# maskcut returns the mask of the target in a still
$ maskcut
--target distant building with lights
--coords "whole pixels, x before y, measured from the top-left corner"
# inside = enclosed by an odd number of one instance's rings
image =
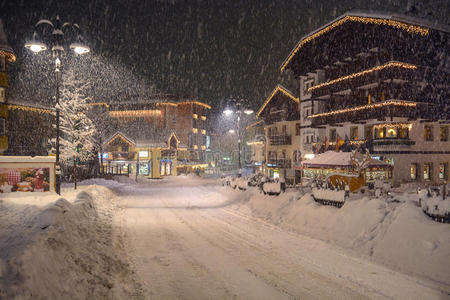
[[[293,183],[301,181],[299,171],[295,172],[296,166],[300,166],[301,157],[300,154],[300,147],[301,143],[300,136],[300,125],[299,98],[294,96],[293,93],[282,86],[278,85],[266,100],[257,113],[256,116],[264,122],[265,138],[265,150],[264,169],[267,176],[274,177],[281,177],[285,178],[287,183]]]
[[[152,178],[196,171],[197,167],[203,170],[207,165],[205,161],[205,152],[209,146],[206,128],[207,117],[210,106],[200,101],[180,99],[172,95],[157,95],[145,101],[124,102],[107,104],[103,103],[91,103],[93,113],[106,108],[109,120],[109,125],[106,131],[103,146],[104,152],[103,156],[105,173],[135,174],[136,166],[139,165],[139,173]]]
[[[450,26],[430,25],[422,20],[397,15],[350,12],[308,34],[301,39],[282,65],[281,70],[291,70],[300,82],[300,115],[301,157],[307,158],[324,149],[351,150],[359,146],[368,148],[372,155],[393,165],[392,179],[396,183],[413,181],[434,184],[449,181],[450,147],[450,78],[449,74]]]
[[[34,106],[22,103],[16,99],[9,99],[8,86],[8,63],[15,62],[16,58],[12,48],[8,44],[6,35],[3,28],[3,24],[0,18],[0,155],[47,155],[49,149],[48,142],[53,133],[52,125],[53,115],[53,111],[48,108]]]

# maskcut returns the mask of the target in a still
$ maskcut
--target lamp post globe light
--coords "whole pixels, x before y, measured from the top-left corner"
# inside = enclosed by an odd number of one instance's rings
[[[51,32],[42,31],[43,34],[50,34],[48,44],[51,49],[53,58],[55,63],[56,88],[56,92],[55,96],[56,100],[56,151],[56,163],[55,186],[55,190],[57,194],[60,194],[61,179],[60,158],[60,153],[59,149],[60,143],[60,111],[59,100],[60,96],[59,89],[61,77],[61,65],[65,48],[67,48],[73,51],[78,55],[81,55],[90,52],[90,48],[85,44],[79,26],[74,23],[62,23],[58,15],[53,22],[46,19],[41,19],[35,24],[33,36],[31,40],[25,43],[25,47],[36,54],[48,49],[47,44],[42,41],[37,30],[46,26],[51,27]],[[64,35],[64,31],[68,30],[72,30],[71,35],[68,37]]]
[[[249,115],[253,114],[253,110],[249,108],[243,108],[244,104],[244,99],[239,99],[241,100],[230,100],[228,104],[226,109],[222,112],[227,116],[236,115],[237,119],[237,130],[231,129],[228,131],[231,133],[237,133],[238,141],[238,177],[242,176],[241,153],[241,117],[243,112],[245,115]]]

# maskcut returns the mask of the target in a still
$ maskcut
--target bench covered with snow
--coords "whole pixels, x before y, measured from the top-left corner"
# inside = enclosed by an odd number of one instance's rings
[[[341,190],[320,189],[314,188],[312,190],[312,195],[315,201],[325,205],[330,205],[335,206],[340,208],[345,202],[345,191]]]

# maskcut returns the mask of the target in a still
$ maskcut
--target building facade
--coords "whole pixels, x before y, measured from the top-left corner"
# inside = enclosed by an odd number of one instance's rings
[[[396,15],[352,12],[340,17],[302,38],[283,64],[281,70],[291,70],[300,82],[301,150],[303,158],[311,157],[321,149],[351,150],[360,147],[367,148],[374,157],[382,159],[393,166],[392,180],[396,183],[414,181],[433,184],[449,181],[450,145],[449,133],[450,121],[450,88],[448,63],[450,50],[450,30],[448,26],[429,25],[422,20]]]
[[[195,171],[199,168],[203,170],[207,165],[205,161],[205,152],[208,146],[208,139],[206,129],[207,114],[211,106],[197,101],[179,100],[178,102],[174,96],[164,95],[146,101],[115,103],[108,104],[104,103],[91,103],[92,113],[99,114],[102,110],[107,119],[102,145],[103,151],[102,162],[105,172],[119,174],[136,174],[136,168],[139,174],[154,178]],[[96,126],[102,126],[103,121]]]
[[[266,175],[276,178],[281,177],[285,178],[286,182],[291,184],[300,181],[299,170],[296,172],[296,166],[300,166],[301,157],[300,148],[301,143],[300,128],[300,122],[299,99],[291,92],[282,86],[278,85],[266,100],[257,113],[256,116],[264,121],[265,138],[266,142],[265,149],[265,169]]]

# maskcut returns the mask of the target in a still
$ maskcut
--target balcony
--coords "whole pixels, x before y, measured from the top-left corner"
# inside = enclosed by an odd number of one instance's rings
[[[277,136],[270,136],[270,145],[291,145],[291,135],[279,135]]]
[[[291,168],[291,160],[289,159],[269,159],[267,163],[267,166],[270,167],[283,168],[287,168],[287,169]]]
[[[412,140],[406,139],[373,139],[372,142],[373,150],[376,151],[396,151],[410,149],[416,142]]]

